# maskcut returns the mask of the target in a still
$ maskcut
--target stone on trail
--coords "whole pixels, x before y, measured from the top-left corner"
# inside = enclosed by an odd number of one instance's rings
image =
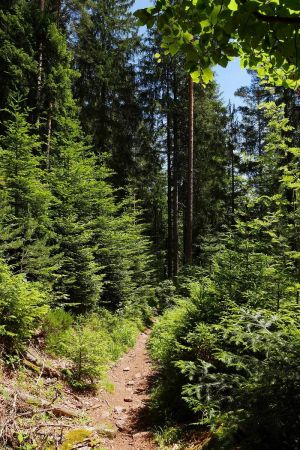
[[[126,408],[122,406],[117,406],[114,408],[114,412],[118,414],[120,414],[126,411]]]
[[[123,371],[126,372],[130,371],[130,367],[127,367],[123,368]]]
[[[110,439],[113,439],[117,433],[117,429],[111,425],[105,424],[99,424],[96,429],[99,435],[104,436]]]
[[[143,431],[145,432],[140,432],[133,434],[133,439],[141,439],[139,438],[151,439],[153,437],[153,433],[149,431]]]
[[[115,424],[119,431],[126,431],[126,423],[125,419],[120,419],[115,422]]]
[[[125,397],[124,400],[124,402],[133,402],[133,399],[129,397]]]
[[[135,382],[133,381],[128,381],[127,384],[129,386],[134,386],[135,384]]]

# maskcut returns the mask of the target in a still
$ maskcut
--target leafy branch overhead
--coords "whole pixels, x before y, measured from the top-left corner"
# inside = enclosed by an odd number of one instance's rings
[[[162,36],[162,46],[164,53],[174,55],[181,51],[184,55],[186,60],[186,67],[196,82],[201,78],[204,83],[209,82],[212,77],[211,66],[218,64],[225,67],[232,58],[240,57],[242,67],[256,69],[261,77],[267,76],[270,82],[294,89],[298,88],[300,76],[299,69],[299,61],[300,37],[299,33],[300,21],[300,3],[293,0],[186,0],[172,3],[168,0],[157,0],[154,7],[139,10],[135,13],[141,24],[151,28],[155,23]]]

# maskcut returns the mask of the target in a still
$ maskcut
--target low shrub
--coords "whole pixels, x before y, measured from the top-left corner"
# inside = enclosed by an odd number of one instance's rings
[[[27,282],[23,275],[13,275],[3,261],[0,261],[0,342],[1,350],[6,353],[13,353],[22,351],[25,345],[32,336],[44,316],[48,310],[46,294],[40,291],[38,287],[32,283]]]
[[[80,389],[84,389],[88,387],[95,388],[98,382],[104,379],[106,373],[110,363],[116,360],[130,347],[134,345],[137,336],[140,330],[140,323],[111,313],[104,309],[100,309],[98,312],[87,316],[82,316],[74,320],[70,314],[60,310],[50,313],[47,317],[44,326],[48,348],[54,355],[65,357],[72,361],[72,368],[65,373],[73,387]]]
[[[191,421],[207,425],[214,432],[214,438],[210,443],[210,448],[229,449],[237,447],[244,449],[300,449],[300,313],[300,308],[294,303],[285,303],[276,311],[237,304],[229,300],[222,300],[215,294],[214,285],[208,280],[204,280],[202,284],[192,285],[190,298],[178,301],[176,306],[168,310],[155,326],[150,343],[151,353],[160,372],[159,382],[154,391],[154,404],[167,412],[172,412],[174,418],[186,418],[192,413]]]
[[[156,288],[155,292],[155,296],[157,300],[157,308],[159,312],[163,311],[167,308],[173,306],[175,299],[176,287],[172,281],[170,280],[165,280],[161,282],[160,282]]]
[[[43,331],[45,335],[46,341],[46,347],[49,352],[55,354],[59,354],[61,351],[61,347],[64,340],[65,335],[72,325],[74,321],[72,314],[68,312],[61,308],[54,309],[50,309],[44,319],[43,324]]]
[[[202,423],[207,423],[215,432],[221,447],[230,449],[237,444],[244,449],[252,449],[254,444],[258,448],[286,449],[295,448],[300,445],[300,376],[300,348],[299,317],[300,309],[293,305],[276,313],[265,310],[243,308],[232,305],[224,314],[219,324],[211,325],[200,323],[186,336],[186,341],[192,355],[191,361],[179,360],[175,364],[189,382],[182,387],[182,395],[189,406],[197,415]]]

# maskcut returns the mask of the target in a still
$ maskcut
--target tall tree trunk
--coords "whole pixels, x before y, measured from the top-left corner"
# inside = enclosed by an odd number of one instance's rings
[[[54,11],[57,25],[59,26],[61,11],[61,2],[62,4],[61,0],[55,0],[54,7]]]
[[[179,257],[178,252],[179,248],[178,237],[178,128],[177,105],[177,78],[175,73],[174,76],[174,84],[173,88],[174,96],[173,119],[174,146],[173,159],[173,275],[175,278],[178,274],[179,266]]]
[[[235,222],[235,176],[234,157],[234,145],[235,144],[231,143],[231,224],[233,225]]]
[[[43,65],[43,40],[41,36],[39,44],[38,64],[37,85],[37,95],[36,99],[37,117],[36,122],[38,129],[40,125],[41,105],[42,83]],[[39,7],[41,15],[42,16],[44,15],[45,7],[45,0],[39,0]]]
[[[231,201],[230,200],[231,206],[231,224],[234,225],[235,221],[235,157],[234,159],[235,154],[234,153],[236,140],[235,121],[235,108],[230,107],[229,112],[230,116],[229,133],[229,146],[231,166]]]
[[[171,126],[170,98],[169,73],[167,75],[167,162],[168,184],[168,235],[167,256],[168,274],[168,278],[173,278],[173,231],[172,208],[172,149]]]
[[[50,165],[51,147],[52,127],[52,112],[53,106],[52,102],[50,102],[48,115],[47,124],[47,134],[46,153],[46,167],[48,171],[50,169]]]
[[[188,141],[187,164],[187,183],[186,206],[186,234],[185,257],[185,262],[187,265],[191,265],[193,261],[193,253],[192,249],[193,243],[193,174],[194,170],[193,165],[194,141],[194,84],[190,75],[189,77],[188,86],[189,108],[189,136]]]
[[[53,100],[50,99],[49,104],[48,110],[47,127],[47,132],[46,153],[46,166],[47,170],[49,170],[51,165],[50,161],[51,155],[51,149],[52,129],[53,109],[55,105],[55,99]],[[59,29],[59,22],[61,10],[61,0],[56,0],[53,4],[53,11],[55,15],[56,24]],[[46,0],[40,0],[44,2]]]

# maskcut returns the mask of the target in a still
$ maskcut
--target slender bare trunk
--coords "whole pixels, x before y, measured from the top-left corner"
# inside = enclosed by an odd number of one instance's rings
[[[57,25],[59,25],[60,20],[61,8],[61,0],[56,0],[55,4],[55,8],[56,20]]]
[[[37,101],[36,105],[37,109],[37,119],[36,121],[38,129],[40,125],[41,103],[42,85],[43,63],[43,41],[41,37],[40,39],[39,45],[38,64],[37,85],[37,96],[36,101]],[[42,16],[44,14],[45,8],[45,0],[39,0],[39,8]]]
[[[174,99],[173,122],[174,143],[173,162],[173,275],[175,278],[178,274],[179,266],[179,254],[178,219],[178,210],[179,212],[178,203],[178,128],[177,105],[177,81],[176,74],[174,74],[174,85],[173,89],[174,93]]]
[[[231,223],[234,224],[235,222],[235,176],[234,157],[234,146],[233,142],[229,145],[231,145]]]
[[[231,115],[230,128],[230,137],[229,144],[231,163],[231,224],[233,225],[235,222],[235,163],[234,159],[235,139],[235,108],[233,107],[233,108],[234,109],[230,110]]]
[[[50,165],[51,147],[52,127],[52,112],[53,106],[52,102],[50,102],[48,115],[47,124],[47,134],[46,153],[46,167],[48,171],[50,169]]]
[[[189,75],[188,87],[189,105],[189,138],[188,142],[187,163],[187,187],[186,210],[186,234],[185,257],[185,262],[187,265],[191,265],[193,261],[193,253],[192,249],[193,243],[193,174],[194,170],[193,165],[194,141],[194,84],[192,79]]]
[[[167,252],[168,274],[168,278],[173,278],[173,231],[172,208],[172,149],[171,126],[170,101],[169,76],[168,72],[167,89],[167,162],[168,184],[168,239]]]

